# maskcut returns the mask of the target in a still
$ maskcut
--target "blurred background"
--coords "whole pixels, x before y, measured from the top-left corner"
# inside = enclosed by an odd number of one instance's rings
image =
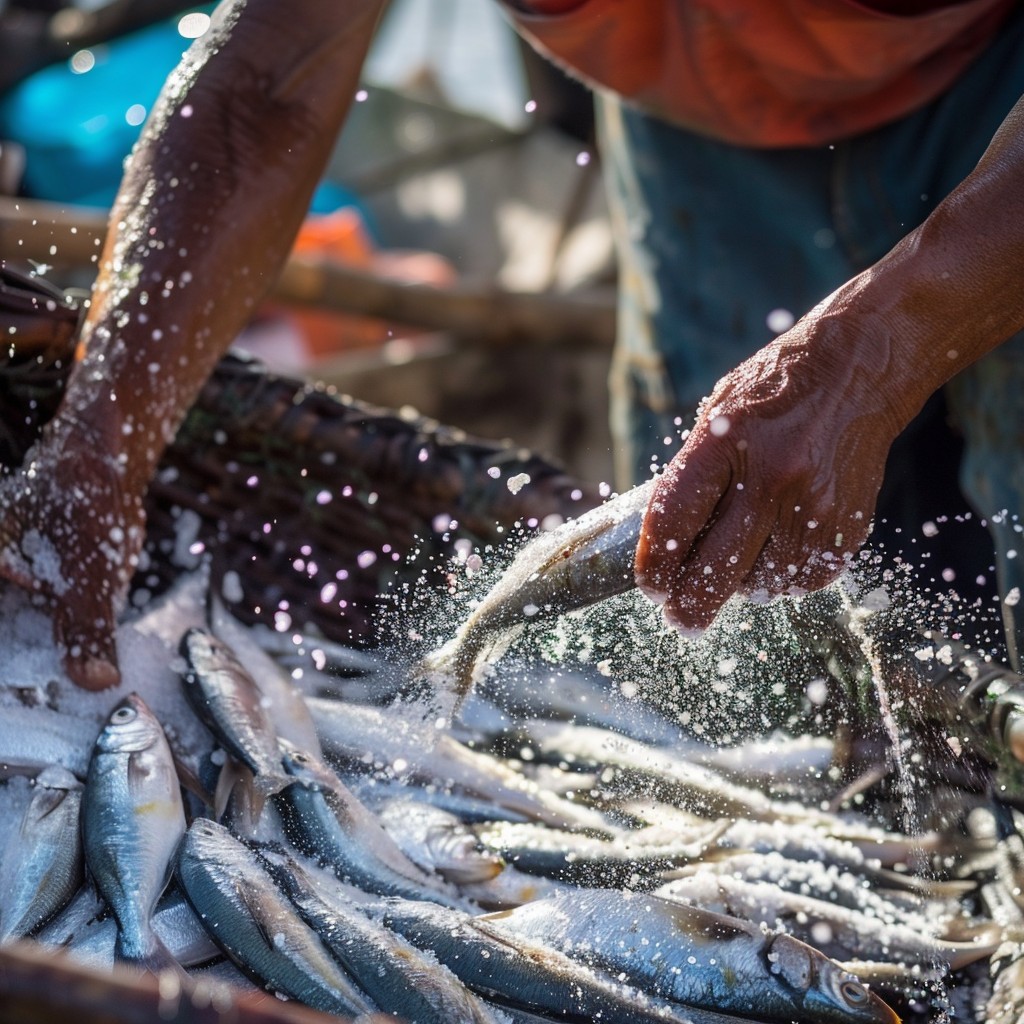
[[[611,479],[606,382],[614,324],[615,265],[594,139],[591,95],[520,41],[495,5],[472,0],[393,0],[381,23],[355,103],[282,281],[237,343],[282,373],[322,381],[361,400],[396,409],[410,409],[483,438],[510,440],[554,460],[592,483]],[[9,0],[0,6],[0,257],[26,269],[37,268],[63,287],[89,288],[104,222],[127,156],[169,71],[193,39],[205,33],[214,4],[198,7],[162,0],[62,1]]]

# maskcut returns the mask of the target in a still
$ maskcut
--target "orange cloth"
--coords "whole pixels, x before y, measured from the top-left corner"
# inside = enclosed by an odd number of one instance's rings
[[[450,264],[439,255],[430,252],[376,250],[356,207],[344,207],[332,213],[307,217],[294,243],[292,253],[302,256],[326,258],[344,265],[374,272],[383,277],[422,284],[447,285],[454,282],[456,275]],[[377,346],[394,337],[407,337],[419,332],[407,326],[398,326],[373,318],[303,307],[288,307],[287,315],[300,331],[309,359],[315,361],[344,350]],[[275,304],[264,311],[276,314],[281,308]]]
[[[1016,0],[970,0],[909,15],[886,13],[852,0],[517,0],[509,5],[521,32],[555,60],[592,84],[611,89],[653,114],[700,133],[735,144],[760,147],[817,145],[848,137],[893,121],[930,101],[950,86],[993,36]]]

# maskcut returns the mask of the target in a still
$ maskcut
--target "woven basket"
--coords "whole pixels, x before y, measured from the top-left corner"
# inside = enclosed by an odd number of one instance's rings
[[[147,498],[147,540],[142,565],[133,582],[133,601],[140,603],[205,558],[210,562],[213,584],[242,621],[313,628],[329,639],[358,646],[374,643],[380,609],[398,584],[423,579],[423,570],[442,569],[433,577],[443,585],[443,569],[462,539],[477,545],[501,543],[516,522],[529,529],[549,515],[576,516],[599,500],[596,488],[578,481],[541,457],[507,443],[483,441],[425,418],[371,407],[323,386],[274,375],[254,360],[229,355],[219,363],[165,455]],[[73,304],[38,279],[3,269],[0,312],[21,311],[11,345],[0,356],[0,463],[15,466],[59,403],[70,367],[78,313]],[[527,473],[530,484],[513,495],[507,480]]]

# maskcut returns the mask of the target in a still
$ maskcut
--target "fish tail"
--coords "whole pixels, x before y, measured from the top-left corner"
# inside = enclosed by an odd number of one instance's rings
[[[123,935],[119,933],[115,947],[115,960],[136,966],[140,969],[158,976],[169,971],[182,976],[186,973],[165,944],[153,930],[149,929],[144,938],[144,942],[141,947],[129,946],[124,940]]]

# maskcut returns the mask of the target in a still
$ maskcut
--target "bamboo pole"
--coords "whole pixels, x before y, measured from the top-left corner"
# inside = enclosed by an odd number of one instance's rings
[[[474,345],[528,344],[532,346],[608,350],[615,335],[615,303],[609,289],[586,294],[569,294],[512,292],[488,285],[458,284],[442,287],[404,282],[325,260],[291,257],[270,292],[272,298],[284,302],[385,319],[425,329],[443,331]],[[106,212],[17,199],[0,198],[0,258],[38,263],[61,268],[83,268],[96,264],[106,230]]]

